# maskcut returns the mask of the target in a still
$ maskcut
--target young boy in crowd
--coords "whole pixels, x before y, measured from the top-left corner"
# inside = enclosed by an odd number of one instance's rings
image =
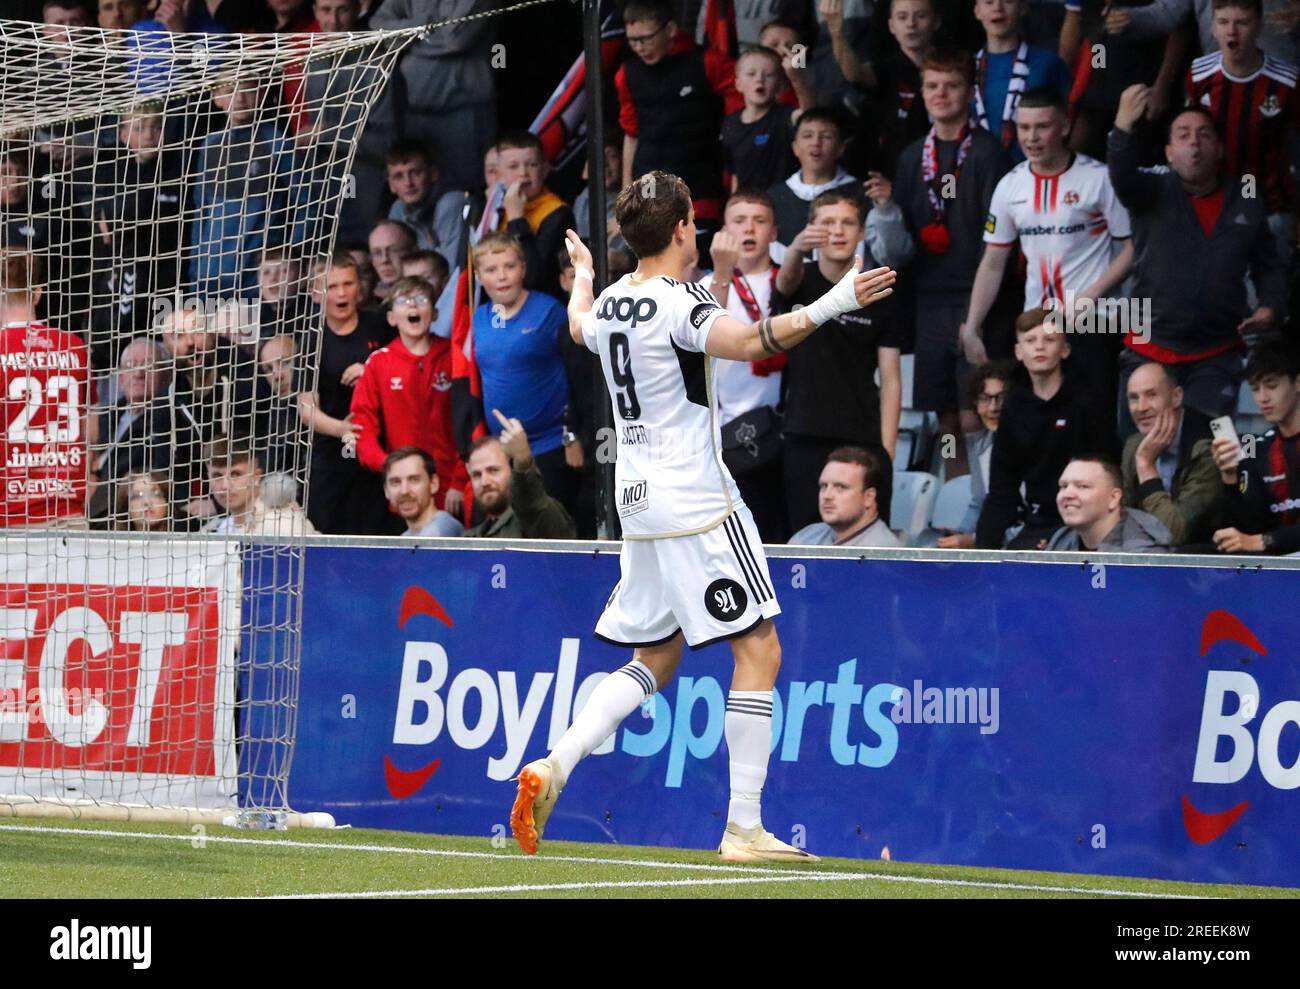
[[[1266,205],[1269,226],[1277,241],[1282,260],[1287,264],[1295,250],[1296,226],[1294,214],[1295,188],[1291,173],[1291,150],[1296,129],[1300,126],[1300,96],[1296,95],[1297,66],[1266,55],[1258,44],[1263,22],[1261,0],[1213,0],[1212,32],[1220,48],[1193,61],[1187,80],[1187,101],[1203,106],[1217,119],[1224,150],[1223,174],[1228,177],[1253,176]]]
[[[289,536],[312,535],[317,533],[293,495],[295,488],[277,483],[264,493],[262,469],[251,446],[239,441],[220,439],[210,445],[207,456],[209,493],[220,511],[203,526],[203,531],[216,534]]]
[[[526,289],[527,263],[522,246],[510,234],[494,233],[481,238],[474,252],[476,275],[489,300],[476,308],[473,319],[474,356],[481,376],[483,408],[500,410],[509,419],[522,422],[547,491],[568,507],[572,505],[580,478],[581,448],[569,409],[578,407],[570,401],[570,388],[565,356],[569,337],[565,310],[550,294]],[[486,421],[494,436],[502,429],[494,417]]]
[[[447,261],[439,252],[430,250],[420,250],[408,256],[401,261],[401,273],[403,278],[417,278],[428,282],[433,288],[436,296],[440,296],[449,281],[450,269]]]
[[[388,218],[405,223],[417,235],[417,246],[422,250],[437,250],[450,264],[454,264],[462,226],[461,213],[465,195],[460,191],[443,189],[438,186],[438,170],[427,149],[419,140],[405,139],[391,146],[386,157],[387,184],[390,191],[396,198],[389,210]]]
[[[1245,376],[1260,411],[1273,428],[1256,440],[1254,457],[1242,457],[1241,447],[1228,436],[1214,440],[1212,450],[1223,482],[1228,526],[1213,533],[1218,552],[1235,553],[1295,554],[1300,551],[1300,362],[1293,348],[1272,341],[1257,348],[1246,363]]]
[[[744,108],[724,117],[721,129],[721,140],[724,151],[724,165],[731,174],[731,189],[765,189],[789,174],[795,165],[792,150],[794,111],[777,100],[786,86],[780,56],[770,49],[754,48],[742,54],[736,64],[736,88],[744,100]]]
[[[899,153],[909,144],[925,135],[929,122],[922,98],[920,66],[933,47],[935,35],[942,22],[932,0],[890,0],[887,27],[898,46],[876,65],[861,62],[845,37],[842,8],[828,6],[826,21],[836,59],[846,80],[867,92],[871,98],[871,106],[860,115],[858,131],[850,146],[848,166],[859,175],[878,169],[892,176]]]
[[[972,109],[976,123],[993,134],[1011,154],[1015,164],[1025,159],[1017,140],[1016,112],[1020,98],[1026,91],[1042,87],[1049,87],[1059,92],[1062,99],[1068,98],[1071,79],[1066,66],[1054,52],[1029,44],[1021,37],[1020,24],[1024,11],[1024,0],[974,0],[975,14],[985,32],[985,44],[976,55],[977,76]]]
[[[893,457],[901,409],[902,385],[900,355],[904,337],[896,306],[887,302],[840,316],[789,353],[785,370],[786,406],[783,428],[785,497],[789,528],[796,531],[819,520],[818,479],[830,452],[842,446],[863,446],[882,457],[885,479],[878,494],[881,516],[889,518]],[[809,304],[826,292],[851,268],[865,229],[856,187],[826,191],[811,203],[808,226],[791,243],[774,286],[791,308]],[[876,259],[863,257],[863,270],[877,267]],[[817,260],[805,259],[813,247],[817,247]],[[874,384],[877,368],[880,373],[880,388]]]
[[[257,340],[265,340],[277,334],[301,332],[305,327],[300,321],[306,312],[306,302],[301,293],[301,272],[297,257],[286,248],[279,246],[265,249],[258,274],[258,281],[261,305]],[[248,339],[240,342],[251,344],[256,341]]]
[[[557,277],[554,262],[557,250],[563,246],[565,231],[576,224],[572,208],[545,185],[550,169],[539,138],[530,132],[514,131],[503,135],[497,142],[497,178],[505,187],[502,230],[511,234],[521,246],[527,263],[526,288],[554,293]]]
[[[777,228],[777,242],[787,246],[808,223],[808,205],[821,193],[842,187],[861,204],[864,196],[857,180],[840,165],[846,149],[841,120],[834,111],[824,108],[814,108],[805,112],[799,120],[791,148],[799,167],[785,180],[774,183],[768,190],[768,196],[772,200]]]
[[[735,64],[729,57],[713,49],[699,48],[687,33],[678,31],[673,5],[667,0],[629,0],[623,10],[627,44],[632,52],[614,76],[619,103],[619,121],[624,133],[623,186],[629,185],[635,178],[657,169],[677,175],[690,187],[698,230],[715,230],[720,222],[723,196],[722,151],[718,138],[724,115],[742,108],[742,101],[735,87]]]
[[[1061,473],[1073,457],[1085,454],[1116,460],[1119,452],[1110,403],[1096,399],[1074,376],[1065,374],[1062,364],[1071,347],[1058,321],[1042,308],[1026,311],[1015,322],[1015,356],[1028,374],[1029,384],[1015,384],[1005,400],[993,443],[987,494],[976,529],[976,547],[984,549],[1041,549],[1062,524],[1056,501]],[[1007,542],[1008,530],[1019,523],[1023,527]]]
[[[387,455],[402,447],[415,446],[431,455],[436,462],[439,485],[437,505],[459,519],[464,503],[464,494],[469,478],[454,446],[451,415],[451,342],[429,332],[436,314],[434,286],[421,279],[403,277],[395,285],[387,321],[397,332],[397,338],[370,355],[352,393],[351,420],[358,431],[356,453],[362,467],[381,475]]]

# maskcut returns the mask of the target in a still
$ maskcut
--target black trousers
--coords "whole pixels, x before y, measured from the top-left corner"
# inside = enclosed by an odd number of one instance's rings
[[[792,534],[786,518],[784,475],[784,457],[777,457],[769,464],[743,474],[733,474],[745,503],[750,510],[763,543],[768,544],[784,544]]]
[[[313,451],[306,509],[309,520],[318,531],[325,534],[375,535],[385,533],[389,512],[380,476],[364,468],[355,460],[346,460],[330,452]]]

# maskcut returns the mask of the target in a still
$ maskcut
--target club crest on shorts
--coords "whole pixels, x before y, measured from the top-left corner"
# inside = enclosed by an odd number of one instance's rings
[[[748,604],[746,592],[740,583],[730,578],[721,578],[710,583],[705,592],[705,608],[718,621],[729,622],[739,619],[745,612]]]

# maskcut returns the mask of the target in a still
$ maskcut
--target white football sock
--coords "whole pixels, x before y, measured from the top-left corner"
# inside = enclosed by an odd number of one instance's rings
[[[608,738],[625,718],[657,690],[655,675],[644,664],[634,660],[600,682],[550,755],[562,772],[561,787],[566,782],[574,767]]]
[[[730,690],[723,724],[729,755],[730,779],[730,796],[728,821],[744,828],[761,826],[761,793],[766,777],[771,746],[773,691],[746,691]]]

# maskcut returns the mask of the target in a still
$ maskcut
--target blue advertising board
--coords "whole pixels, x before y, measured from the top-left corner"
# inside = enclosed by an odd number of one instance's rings
[[[1300,681],[1295,634],[1300,572],[1152,566],[776,557],[769,564],[783,614],[776,620],[783,648],[763,815],[767,828],[820,854],[926,862],[1300,887]],[[299,725],[288,794],[296,809],[330,811],[340,823],[434,833],[506,835],[515,773],[554,744],[601,677],[626,662],[629,654],[589,634],[619,573],[612,553],[310,546],[307,551]],[[728,790],[723,718],[732,660],[726,643],[685,654],[676,679],[576,770],[547,828],[547,838],[715,848],[725,824]]]

